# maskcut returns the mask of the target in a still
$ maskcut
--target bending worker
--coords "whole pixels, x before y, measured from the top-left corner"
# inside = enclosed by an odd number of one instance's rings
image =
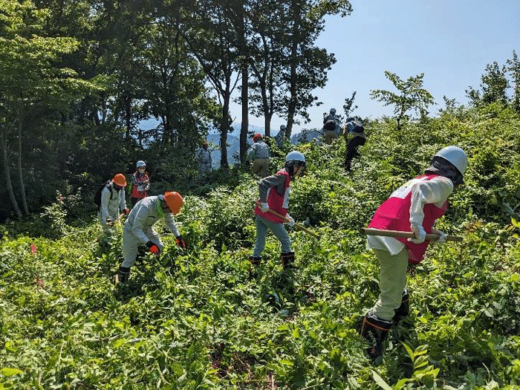
[[[446,213],[448,206],[448,198],[457,186],[463,183],[463,177],[468,164],[467,156],[463,150],[455,146],[449,146],[440,150],[433,158],[430,166],[425,170],[425,174],[412,179],[392,193],[389,198],[377,210],[369,225],[369,228],[414,232],[415,238],[411,239],[375,236],[368,236],[368,248],[373,249],[380,265],[380,294],[378,300],[370,311],[363,317],[360,329],[361,335],[368,339],[372,346],[367,351],[372,360],[380,357],[383,352],[383,342],[394,323],[407,316],[409,312],[409,294],[406,288],[406,275],[408,263],[417,264],[422,261],[429,243],[426,239],[426,235],[431,233],[439,235],[438,243],[444,243],[446,238],[443,232],[434,229],[435,221]]]
[[[130,270],[135,262],[138,252],[139,245],[145,244],[152,253],[159,255],[163,250],[164,246],[158,234],[154,231],[152,227],[160,218],[164,218],[165,224],[175,236],[177,245],[185,249],[186,245],[176,226],[173,215],[178,214],[184,203],[182,196],[176,192],[165,192],[163,195],[147,197],[139,201],[130,213],[124,227],[123,234],[123,256],[124,260],[117,275],[118,281],[123,283],[127,281],[130,275]]]
[[[271,230],[281,243],[282,247],[281,260],[284,268],[292,268],[294,263],[295,255],[291,248],[291,242],[287,232],[284,226],[284,219],[270,212],[271,209],[287,219],[290,226],[295,224],[294,219],[288,214],[290,186],[290,182],[303,173],[306,163],[304,155],[297,151],[292,151],[286,157],[285,167],[279,171],[276,175],[270,176],[260,181],[259,186],[260,199],[254,211],[256,215],[256,229],[257,233],[255,245],[253,253],[250,259],[251,264],[255,267],[261,264],[261,255],[265,247],[266,236],[269,229]]]

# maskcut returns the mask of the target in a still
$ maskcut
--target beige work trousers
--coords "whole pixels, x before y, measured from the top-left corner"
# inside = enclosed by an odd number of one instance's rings
[[[400,252],[393,256],[386,250],[373,249],[380,263],[380,295],[378,300],[372,309],[372,311],[378,318],[389,321],[394,317],[395,311],[401,304],[403,291],[406,285],[406,275],[408,263],[408,253],[406,247]]]
[[[325,139],[325,143],[329,145],[332,144],[333,140],[336,139],[337,139],[337,135],[335,134],[333,130],[326,130],[325,133],[324,137]]]
[[[252,165],[251,170],[253,174],[258,174],[263,178],[267,176],[268,174],[269,163],[269,159],[267,158],[258,158],[253,160],[253,164]]]

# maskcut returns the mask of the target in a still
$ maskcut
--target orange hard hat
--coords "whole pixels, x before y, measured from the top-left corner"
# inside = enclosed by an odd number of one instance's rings
[[[263,138],[262,134],[258,133],[253,136],[253,141],[256,142],[258,140]]]
[[[127,185],[126,179],[124,175],[120,173],[117,173],[112,180],[115,184],[119,186],[124,187]]]
[[[181,211],[180,210],[184,203],[184,201],[182,197],[179,193],[175,192],[165,192],[164,194],[164,198],[169,208],[172,212],[173,214],[177,214]]]

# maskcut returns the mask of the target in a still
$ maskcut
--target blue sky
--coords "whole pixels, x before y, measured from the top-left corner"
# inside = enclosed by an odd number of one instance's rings
[[[465,90],[469,86],[478,87],[487,64],[496,61],[502,65],[511,57],[514,49],[520,56],[520,0],[352,0],[354,12],[348,17],[331,17],[326,20],[326,29],[316,44],[335,54],[337,62],[329,73],[326,88],[314,91],[324,104],[310,109],[311,122],[301,127],[322,127],[322,113],[333,107],[342,112],[345,97],[350,97],[353,91],[357,91],[356,103],[359,107],[354,113],[364,117],[378,117],[392,114],[392,108],[370,99],[369,92],[374,89],[393,89],[393,85],[384,76],[385,70],[397,73],[402,79],[425,72],[424,87],[432,93],[438,105],[429,110],[435,114],[443,105],[443,94],[462,103],[466,103]],[[240,120],[240,106],[233,103],[231,107],[232,116]],[[263,118],[250,117],[250,124],[263,127]],[[280,118],[273,118],[272,129],[278,129],[285,121]],[[299,131],[300,126],[296,126],[295,131]]]

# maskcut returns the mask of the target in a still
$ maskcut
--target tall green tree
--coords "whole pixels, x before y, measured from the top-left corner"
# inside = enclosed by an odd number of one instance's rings
[[[520,61],[515,51],[513,51],[512,59],[507,60],[508,70],[512,80],[513,88],[512,102],[511,103],[514,109],[518,112],[520,112]]]
[[[370,94],[371,98],[384,103],[385,106],[394,105],[394,113],[397,123],[397,129],[401,131],[402,125],[402,121],[407,117],[406,115],[411,109],[417,113],[423,113],[430,105],[435,104],[433,96],[427,90],[423,88],[423,83],[424,73],[410,77],[406,80],[402,80],[397,74],[385,71],[386,78],[390,80],[398,91],[397,93],[385,90],[372,90]]]
[[[471,103],[475,106],[480,106],[495,103],[508,104],[507,90],[509,87],[509,82],[507,78],[507,68],[504,66],[501,67],[496,61],[486,66],[485,72],[481,77],[480,89],[476,90],[472,87],[469,87],[466,93]]]
[[[208,80],[215,90],[220,106],[220,114],[216,124],[220,134],[221,159],[220,163],[223,168],[228,168],[227,141],[227,135],[232,129],[232,120],[229,109],[230,109],[231,96],[239,80],[240,64],[240,54],[237,49],[238,38],[235,28],[230,25],[225,4],[216,0],[209,0],[195,4],[189,0],[176,2],[178,7],[176,11],[179,16],[178,30],[189,46],[191,52],[195,57],[203,69]]]
[[[284,83],[281,77],[284,54],[282,42],[285,28],[282,17],[284,10],[280,1],[274,0],[257,1],[249,16],[252,24],[251,51],[251,61],[252,77],[250,83],[250,93],[251,111],[257,117],[264,116],[264,129],[266,137],[271,135],[271,121],[274,114],[282,112],[283,102],[282,88]]]
[[[285,10],[283,24],[286,28],[283,40],[285,51],[285,64],[284,71],[282,76],[287,87],[287,93],[285,97],[285,102],[287,122],[286,136],[290,138],[296,115],[303,117],[305,121],[309,120],[307,108],[317,103],[317,98],[313,93],[313,89],[325,87],[327,79],[327,72],[335,62],[335,57],[324,49],[320,49],[314,45],[319,35],[323,31],[325,24],[325,17],[339,14],[344,17],[352,12],[352,6],[348,0],[287,0],[280,3]]]
[[[37,9],[31,1],[0,0],[0,58],[0,89],[4,120],[2,143],[4,159],[8,164],[7,149],[8,137],[7,132],[11,131],[15,133],[17,150],[16,155],[16,169],[19,188],[21,208],[25,214],[29,214],[26,196],[23,167],[23,139],[25,122],[29,112],[37,107],[43,106],[50,110],[62,110],[66,104],[91,89],[93,85],[78,78],[76,72],[69,68],[62,68],[54,66],[61,56],[71,53],[78,49],[79,44],[75,39],[68,37],[48,37],[42,34],[48,12],[43,9]],[[13,207],[20,217],[19,208],[13,203],[14,189],[8,189]],[[5,170],[5,176],[10,173]]]

